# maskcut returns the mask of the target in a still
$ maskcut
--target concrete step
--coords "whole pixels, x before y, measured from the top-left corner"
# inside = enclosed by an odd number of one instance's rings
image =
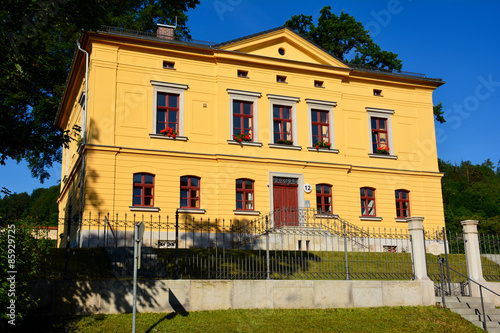
[[[486,326],[491,333],[491,331],[490,329],[496,328],[500,330],[500,324],[497,322],[486,321]],[[483,322],[478,320],[473,320],[475,321],[471,321],[472,323],[478,327],[483,328]]]
[[[461,316],[470,321],[477,320],[481,320],[481,315],[477,314],[462,314]],[[498,322],[500,322],[500,314],[491,314],[487,312],[486,314],[487,316],[487,321]]]

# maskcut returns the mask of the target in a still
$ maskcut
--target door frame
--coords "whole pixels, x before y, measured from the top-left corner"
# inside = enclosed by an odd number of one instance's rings
[[[298,208],[303,208],[304,207],[303,174],[293,173],[275,172],[269,171],[269,184],[268,182],[269,189],[269,199],[270,201],[269,212],[273,212],[274,208],[274,194],[273,177],[295,178],[298,179],[297,196]]]

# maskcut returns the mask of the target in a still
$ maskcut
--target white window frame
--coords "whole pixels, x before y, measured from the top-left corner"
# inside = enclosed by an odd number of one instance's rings
[[[242,142],[242,144],[247,144],[252,145],[252,143],[259,143],[258,136],[258,99],[263,95],[259,92],[255,92],[247,91],[232,89],[227,89],[229,96],[230,128],[229,137],[230,137],[228,141],[233,142],[233,102],[236,100],[252,103],[252,141],[248,142]]]
[[[308,106],[309,140],[310,141],[308,150],[315,151],[317,150],[313,147],[312,128],[312,109],[317,110],[324,111],[328,112],[329,130],[329,141],[331,145],[330,149],[324,149],[322,148],[318,150],[330,151],[338,153],[338,149],[335,149],[335,141],[333,109],[335,108],[337,104],[336,102],[319,100],[311,99],[305,99]]]
[[[188,89],[188,85],[184,84],[173,83],[151,80],[151,83],[153,87],[154,100],[153,101],[153,120],[152,133],[151,137],[162,137],[167,138],[166,136],[156,133],[157,119],[157,93],[166,93],[175,94],[179,95],[179,126],[178,137],[175,139],[178,140],[188,139],[184,137],[184,92]]]
[[[366,109],[368,116],[369,139],[369,143],[370,151],[369,156],[379,158],[397,159],[397,157],[394,153],[394,147],[392,127],[392,116],[396,111],[389,109],[385,109],[370,107],[366,107]],[[382,118],[386,119],[387,130],[389,145],[390,153],[389,155],[377,154],[373,150],[372,136],[371,119],[374,118]]]
[[[270,102],[270,113],[269,111],[270,117],[270,135],[271,145],[275,145],[274,138],[274,127],[273,106],[278,105],[287,106],[291,108],[292,134],[293,147],[298,147],[298,140],[296,109],[296,104],[300,101],[300,97],[282,96],[283,95],[266,94]],[[280,145],[276,147],[282,147]]]

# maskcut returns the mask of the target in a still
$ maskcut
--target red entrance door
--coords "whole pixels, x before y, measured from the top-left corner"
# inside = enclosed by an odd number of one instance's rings
[[[293,178],[273,177],[273,182],[274,217],[274,224],[276,228],[284,226],[298,226],[298,180]]]

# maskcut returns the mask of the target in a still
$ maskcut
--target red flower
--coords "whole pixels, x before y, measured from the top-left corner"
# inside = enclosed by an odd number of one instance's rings
[[[320,146],[316,145],[316,149],[320,148],[318,147]]]
[[[240,142],[243,140],[240,138],[239,141]]]

